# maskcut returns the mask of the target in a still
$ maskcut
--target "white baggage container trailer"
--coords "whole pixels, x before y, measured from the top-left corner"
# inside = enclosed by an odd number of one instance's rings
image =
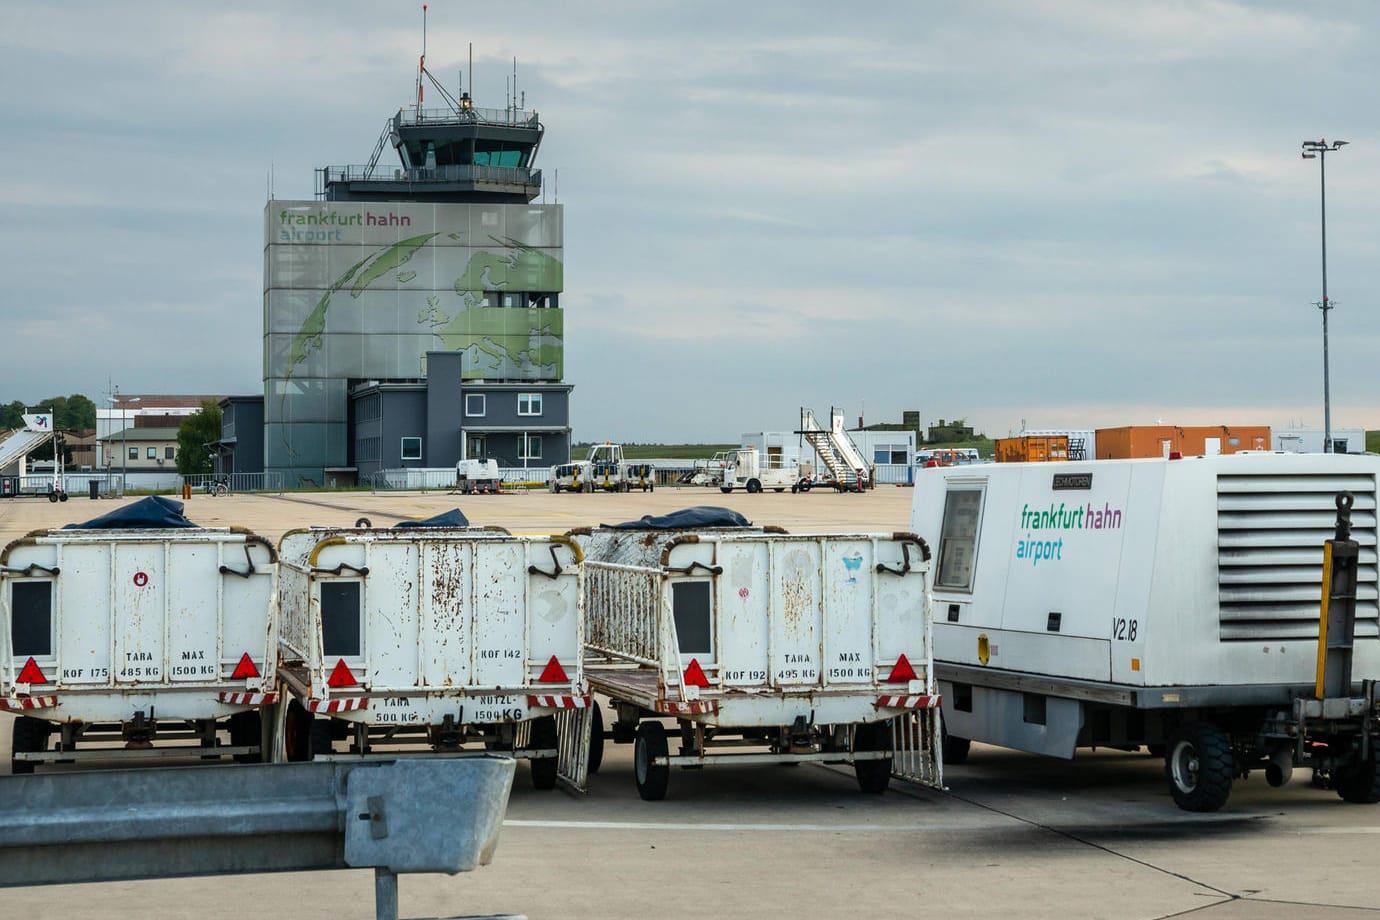
[[[862,790],[882,793],[893,774],[934,786],[943,784],[937,753],[937,698],[930,661],[927,575],[929,549],[913,534],[789,535],[776,529],[685,525],[683,514],[724,509],[690,509],[659,520],[646,518],[634,525],[571,532],[586,548],[587,673],[592,691],[608,696],[616,714],[611,737],[634,744],[635,780],[642,799],[661,800],[668,788],[670,767],[740,762],[791,763],[810,761],[853,763]],[[595,718],[591,769],[602,759],[602,716]],[[661,719],[677,720],[681,746],[672,754]]]
[[[296,530],[281,537],[281,678],[284,697],[286,756],[293,761],[334,754],[336,741],[347,741],[349,754],[364,755],[384,746],[425,745],[438,752],[455,752],[470,744],[530,760],[534,786],[552,789],[560,777],[582,789],[588,745],[589,699],[582,670],[581,556],[579,547],[562,537],[515,537],[499,528],[421,527]]]
[[[267,540],[239,529],[203,528],[188,525],[169,529],[65,529],[34,532],[9,544],[0,555],[0,708],[18,714],[13,733],[13,772],[28,773],[38,762],[212,756],[257,762],[268,748],[275,697],[271,683],[276,661],[276,551]],[[228,728],[230,745],[218,744],[218,729]],[[180,512],[180,503],[156,499]]]
[[[1376,546],[1376,486],[1380,457],[1243,453],[1195,458],[1003,464],[921,470],[917,476],[911,527],[937,544],[933,581],[935,664],[942,691],[946,760],[961,763],[970,739],[1068,759],[1078,747],[1147,748],[1165,757],[1168,786],[1177,803],[1190,810],[1214,810],[1226,802],[1233,779],[1261,767],[1272,784],[1283,784],[1294,765],[1309,765],[1350,801],[1377,801],[1380,790],[1371,743],[1376,712],[1371,678],[1380,676]],[[1354,642],[1345,645],[1350,671],[1332,699],[1321,699],[1319,627],[1325,541],[1334,536],[1339,492],[1354,495],[1355,577]]]

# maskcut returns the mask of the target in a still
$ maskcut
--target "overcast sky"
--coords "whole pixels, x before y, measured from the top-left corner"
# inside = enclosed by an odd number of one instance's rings
[[[1009,2],[469,3],[433,0],[428,15],[427,65],[453,90],[473,42],[475,104],[501,109],[515,56],[520,89],[547,129],[539,156],[548,200],[565,204],[566,369],[575,439],[733,442],[744,431],[794,429],[801,405],[889,422],[916,408],[926,422],[961,417],[993,437],[1014,429],[1168,423],[1323,425],[1319,161],[1299,158],[1304,139],[1350,140],[1326,161],[1333,428],[1380,428],[1380,236],[1380,138],[1375,137],[1380,3],[1013,1]],[[386,119],[411,101],[423,26],[420,3],[0,2],[0,122],[6,154],[0,176],[5,283],[0,290],[0,401],[73,393],[262,393],[263,206],[269,196],[311,199],[315,167],[367,162]]]

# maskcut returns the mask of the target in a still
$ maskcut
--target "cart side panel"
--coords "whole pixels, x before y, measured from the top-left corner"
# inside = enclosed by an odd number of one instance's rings
[[[874,615],[878,629],[895,613],[913,620],[913,614],[877,606],[877,589],[884,587],[875,571],[876,554],[871,539],[822,539],[823,565],[821,570],[823,585],[823,683],[829,685],[872,684],[874,674],[873,645]]]
[[[771,589],[769,578],[768,547],[764,541],[722,541],[718,548],[718,558],[724,573],[716,580],[715,627],[715,648],[720,678],[725,686],[766,685],[769,667],[770,631],[768,619],[764,614],[770,603]]]
[[[422,574],[420,579],[423,629],[423,664],[422,683],[427,687],[440,688],[468,685],[471,679],[472,633],[471,577],[473,566],[473,547],[465,543],[437,541],[429,544],[421,543]]]
[[[363,655],[366,665],[365,674],[356,676],[373,690],[411,688],[419,685],[422,636],[419,621],[420,602],[419,593],[426,591],[428,583],[418,577],[417,543],[397,543],[378,541],[368,545],[368,576],[363,579],[361,605],[365,636]]]
[[[278,566],[271,562],[270,548],[256,539],[242,544],[224,544],[222,562],[233,571],[219,576],[221,584],[221,641],[219,674],[228,678],[234,671],[243,655],[248,653],[266,685],[270,682],[276,665],[277,645],[277,618],[276,614]],[[245,578],[233,572],[248,572],[251,562],[254,571]]]
[[[771,584],[770,606],[771,636],[770,672],[772,684],[779,686],[795,686],[817,683],[821,672],[822,609],[822,548],[818,542],[790,541],[774,541],[770,546]]]
[[[160,631],[167,636],[167,655],[162,680],[169,682],[211,682],[219,678],[219,663],[223,655],[221,644],[220,603],[223,591],[234,590],[225,580],[236,576],[223,576],[220,571],[222,543],[173,543],[149,546],[154,552],[163,551],[165,562],[163,574],[165,607],[159,612],[166,622],[158,624]],[[132,575],[130,587],[137,591],[137,575]],[[269,598],[265,595],[260,598],[266,613]],[[226,550],[237,551],[240,547],[227,545]]]
[[[568,547],[544,541],[527,542],[529,563],[540,571],[527,575],[528,656],[534,679],[539,676],[553,655],[559,661],[573,685],[581,685],[582,640],[581,619],[582,604],[579,569]],[[561,561],[561,572],[552,578],[540,572],[554,571],[552,557],[553,551]]]
[[[506,542],[485,542],[476,558],[473,580],[473,604],[472,609],[475,656],[473,673],[475,685],[482,687],[519,687],[525,685],[527,676],[525,649],[528,576],[526,570],[525,545],[518,541]]]
[[[92,544],[72,548],[75,554],[110,554],[111,576],[107,597],[111,598],[112,605],[108,612],[113,620],[113,675],[117,685],[158,682],[162,679],[164,654],[164,614],[168,587],[164,571],[164,547],[160,544],[138,543]]]
[[[905,655],[918,677],[925,681],[927,690],[934,687],[931,669],[932,647],[928,588],[929,564],[918,558],[918,548],[913,544],[906,544],[912,569],[903,575],[877,571],[874,563],[870,577],[874,585],[875,607],[875,644],[874,681],[884,682],[901,655]],[[875,563],[895,569],[902,569],[906,560],[900,540],[877,543]]]
[[[112,620],[110,608],[112,590],[111,547],[88,544],[74,544],[61,547],[59,553],[61,573],[54,581],[54,626],[56,638],[54,667],[61,678],[59,687],[77,685],[111,685],[116,668],[112,653]]]

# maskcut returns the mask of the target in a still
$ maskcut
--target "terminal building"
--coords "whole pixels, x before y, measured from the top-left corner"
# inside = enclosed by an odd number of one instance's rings
[[[268,200],[264,217],[264,402],[237,400],[231,406],[219,462],[222,472],[279,472],[288,484],[351,485],[386,469],[453,466],[461,458],[497,459],[501,466],[549,466],[570,460],[569,402],[572,386],[564,383],[563,220],[561,205],[540,203],[543,175],[534,165],[544,129],[535,110],[475,108],[467,92],[456,98],[421,69],[417,105],[399,111],[389,122],[368,165],[320,168],[313,200]],[[421,88],[429,80],[445,105],[423,109]],[[262,408],[262,442],[242,437]],[[387,146],[400,158],[394,167],[379,162]]]

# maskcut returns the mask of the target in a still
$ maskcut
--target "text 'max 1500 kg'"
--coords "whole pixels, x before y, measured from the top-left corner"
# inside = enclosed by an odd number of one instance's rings
[[[883,792],[892,774],[936,786],[943,782],[937,758],[937,697],[930,663],[926,544],[912,534],[788,534],[775,528],[755,528],[729,509],[702,507],[571,535],[586,547],[587,674],[592,690],[610,697],[616,717],[610,734],[616,742],[634,742],[634,775],[641,798],[655,801],[665,795],[672,766],[701,766],[718,763],[852,763],[863,791]],[[591,770],[602,758],[602,717],[595,719]],[[662,719],[678,721],[679,749],[671,751]]]
[[[198,527],[181,515],[182,503],[152,496],[84,524],[32,533],[8,545],[0,555],[0,708],[18,714],[13,733],[13,771],[27,774],[40,761],[222,755],[246,761],[261,759],[273,721],[261,712],[274,704],[276,552],[267,540],[240,530]],[[230,745],[219,744],[218,728],[228,728]]]
[[[1070,759],[1078,747],[1137,748],[1164,755],[1169,790],[1180,807],[1212,811],[1226,803],[1232,780],[1260,768],[1272,784],[1283,784],[1295,765],[1306,765],[1348,801],[1377,801],[1380,791],[1372,740],[1375,730],[1374,677],[1380,676],[1380,640],[1377,628],[1376,486],[1380,457],[1352,455],[1244,453],[1190,458],[1011,464],[923,470],[917,477],[911,526],[937,545],[933,580],[935,659],[943,700],[947,761],[962,761],[970,739]]]
[[[420,744],[438,752],[457,752],[468,744],[530,760],[534,786],[551,789],[559,778],[583,787],[589,714],[581,657],[580,548],[561,537],[518,537],[498,528],[469,528],[456,510],[425,526],[322,528],[289,532],[281,538],[281,676],[287,704],[284,736],[289,760],[334,754],[336,742],[348,742],[348,754],[363,755],[389,745]]]

